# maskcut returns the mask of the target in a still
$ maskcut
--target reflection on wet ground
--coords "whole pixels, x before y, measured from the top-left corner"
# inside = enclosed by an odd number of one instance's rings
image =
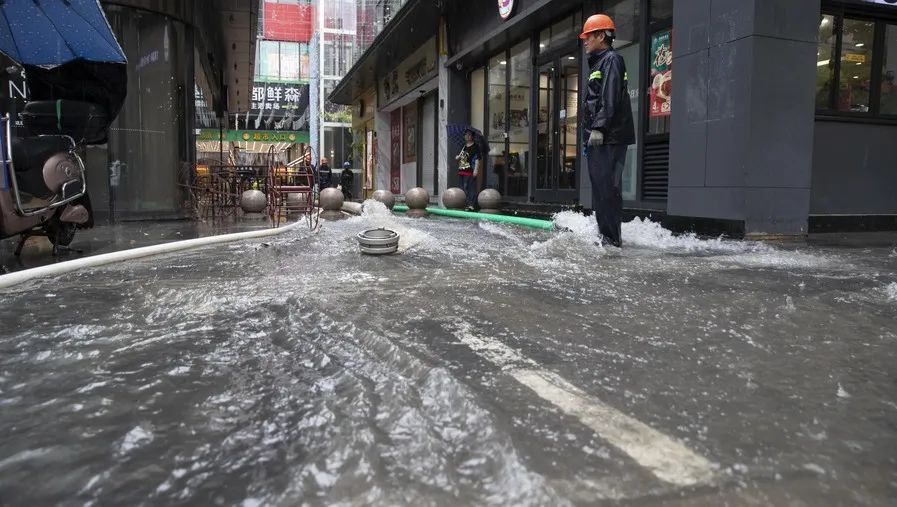
[[[650,221],[624,225],[625,250],[604,250],[593,245],[594,225],[586,218],[567,213],[557,219],[567,232],[549,233],[483,223],[365,216],[326,225],[318,234],[300,231],[272,240],[231,244],[88,271],[18,287],[0,294],[0,503],[295,505],[300,503],[366,505],[552,505],[610,503],[632,505],[886,505],[897,496],[897,357],[897,251],[893,245],[868,248],[765,244],[675,237]],[[402,233],[401,256],[361,257],[353,237],[358,231],[384,224]]]

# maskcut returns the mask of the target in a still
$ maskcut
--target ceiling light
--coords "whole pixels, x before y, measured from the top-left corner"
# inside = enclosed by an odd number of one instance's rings
[[[506,65],[507,63],[507,61],[505,60],[503,60],[501,61],[500,62],[501,65]]]
[[[575,60],[575,57],[571,56],[568,56],[568,60]]]
[[[864,45],[864,43],[860,42],[862,43],[858,43],[854,46],[859,47],[863,47]]]
[[[857,75],[853,76],[853,79],[858,79],[859,77],[860,76]]]
[[[543,43],[540,43],[539,46],[540,48],[544,48],[547,46]]]
[[[817,67],[819,67],[827,65],[830,63],[830,60],[827,59],[827,60],[818,61],[817,63]]]

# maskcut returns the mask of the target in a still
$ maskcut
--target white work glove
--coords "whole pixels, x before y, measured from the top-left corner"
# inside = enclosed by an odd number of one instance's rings
[[[596,147],[600,146],[604,144],[604,136],[602,132],[598,130],[591,130],[588,142],[588,146],[592,147]]]

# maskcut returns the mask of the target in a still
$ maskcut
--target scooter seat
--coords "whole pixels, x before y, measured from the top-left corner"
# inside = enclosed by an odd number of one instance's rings
[[[104,109],[100,105],[88,102],[69,100],[46,100],[27,102],[21,115],[25,127],[33,135],[66,135],[72,137],[78,144],[99,144],[106,141],[108,127],[110,122]]]

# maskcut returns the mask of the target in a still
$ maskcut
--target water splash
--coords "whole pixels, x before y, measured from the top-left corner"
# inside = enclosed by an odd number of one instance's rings
[[[889,301],[897,301],[897,282],[893,282],[885,287],[884,291],[887,296]]]

